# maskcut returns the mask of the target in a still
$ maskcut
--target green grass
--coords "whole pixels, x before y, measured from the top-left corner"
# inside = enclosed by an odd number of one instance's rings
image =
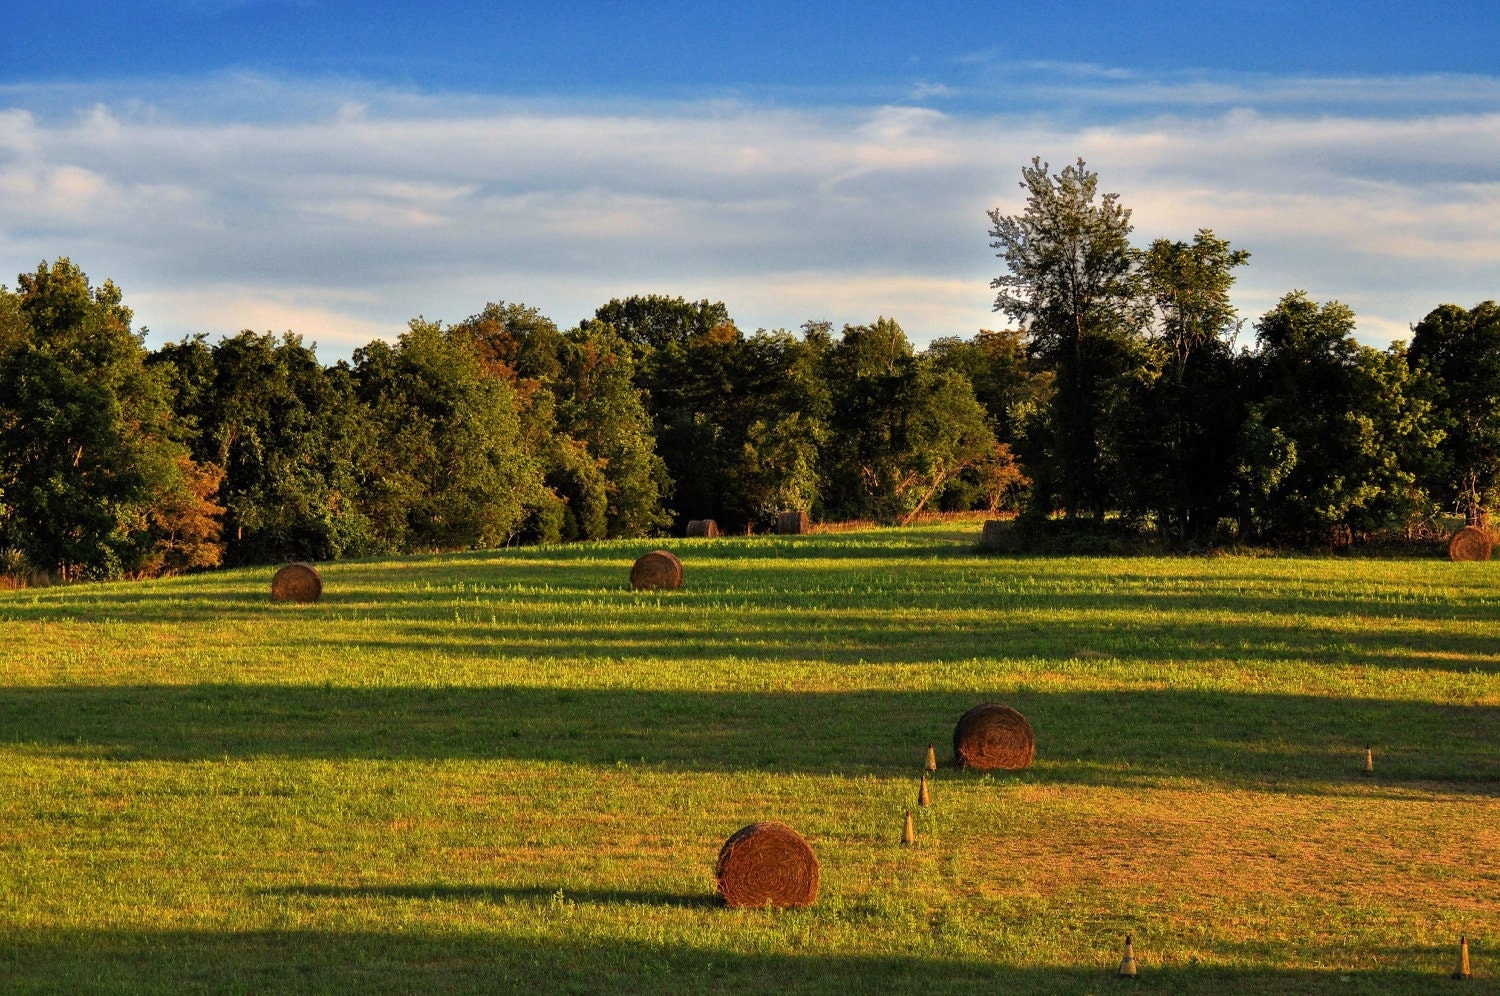
[[[1460,932],[1470,935],[1478,992],[1500,983],[1500,565],[1337,559],[984,558],[970,553],[973,531],[938,526],[801,537],[675,541],[688,575],[679,593],[635,594],[623,583],[631,561],[651,543],[614,543],[327,565],[325,601],[310,607],[270,605],[267,569],[159,581],[0,593],[0,990],[718,991],[1115,992],[1121,935],[1133,932],[1142,975],[1133,988],[1191,992],[1428,992],[1448,985]],[[823,865],[822,898],[806,912],[728,911],[711,901],[718,844],[742,824],[767,817],[787,821],[809,838]],[[913,849],[897,843],[929,741],[947,758],[953,723],[968,706],[991,698],[1017,705],[1037,729],[1037,764],[1020,774],[939,773]],[[1360,773],[1366,743],[1376,750],[1375,776]]]

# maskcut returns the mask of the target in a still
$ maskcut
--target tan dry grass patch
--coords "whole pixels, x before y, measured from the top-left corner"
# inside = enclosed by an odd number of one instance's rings
[[[1348,899],[1351,893],[1380,895],[1382,903],[1437,912],[1465,893],[1432,888],[1436,879],[1459,883],[1487,879],[1500,883],[1500,829],[1476,839],[1472,828],[1484,824],[1486,810],[1500,817],[1500,808],[1491,799],[1448,799],[1439,803],[1365,795],[1320,796],[1237,791],[1125,790],[1091,788],[1064,791],[1077,806],[1058,807],[1046,819],[1017,828],[970,853],[971,875],[992,880],[1003,895],[1005,882],[1030,893],[1057,894],[1075,890],[1100,890],[1175,899],[1206,909],[1218,901]],[[1423,865],[1423,874],[1410,874],[1414,862]]]

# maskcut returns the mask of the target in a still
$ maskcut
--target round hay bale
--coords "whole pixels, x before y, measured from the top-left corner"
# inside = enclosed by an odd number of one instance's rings
[[[1034,736],[1030,724],[1020,712],[996,701],[976,706],[964,714],[956,724],[953,739],[956,766],[979,770],[1020,770],[1031,765],[1034,754]]]
[[[811,532],[811,519],[805,511],[787,511],[779,514],[777,521],[777,533],[785,535],[797,535]]]
[[[687,525],[686,536],[693,537],[713,538],[720,536],[720,531],[715,520],[711,519],[690,520]]]
[[[1485,561],[1490,559],[1492,548],[1492,539],[1486,530],[1475,526],[1466,526],[1453,535],[1449,543],[1448,552],[1451,561]]]
[[[721,848],[715,870],[718,892],[728,907],[807,907],[816,901],[821,880],[818,860],[807,843],[796,831],[779,822],[760,822],[746,826],[731,836]]]
[[[996,550],[1004,546],[1010,526],[1007,521],[992,519],[983,523],[982,534],[979,546],[983,549]]]
[[[633,589],[659,589],[674,590],[681,586],[683,578],[683,567],[681,561],[673,554],[664,550],[656,550],[641,556],[635,563],[631,572],[630,579]]]
[[[323,590],[323,585],[319,572],[311,565],[304,563],[290,563],[279,569],[273,578],[271,586],[271,596],[274,601],[283,602],[314,603],[319,601]]]

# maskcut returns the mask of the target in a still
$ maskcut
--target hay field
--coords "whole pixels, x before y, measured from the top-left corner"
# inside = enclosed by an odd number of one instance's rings
[[[268,568],[161,581],[0,593],[0,988],[7,991],[226,990],[769,992],[934,991],[1131,992],[1114,974],[1124,932],[1134,933],[1143,990],[1198,992],[1429,992],[1449,985],[1459,934],[1470,934],[1478,992],[1500,984],[1500,564],[1330,559],[981,558],[969,552],[978,524],[801,536],[671,541],[687,568],[682,591],[636,594],[624,582],[642,541],[327,565],[320,605],[271,605]],[[822,898],[808,911],[725,911],[712,900],[714,857],[729,833],[760,818],[787,821],[808,837],[822,864]],[[1020,708],[1036,727],[1036,765],[1021,774],[938,773],[912,849],[897,844],[929,741],[948,759],[953,722],[970,706],[993,697]],[[1366,743],[1375,748],[1374,776],[1361,773]]]

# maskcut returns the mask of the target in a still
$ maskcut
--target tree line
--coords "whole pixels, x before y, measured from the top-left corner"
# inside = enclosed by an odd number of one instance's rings
[[[1004,263],[995,304],[1014,327],[936,340],[919,352],[895,321],[743,333],[721,303],[651,295],[612,300],[568,330],[527,305],[499,302],[454,325],[416,318],[394,344],[378,340],[327,366],[298,335],[244,332],[212,342],[199,334],[151,351],[113,282],[96,286],[67,258],[43,264],[0,292],[0,573],[51,572],[67,578],[137,576],[211,566],[652,535],[707,517],[731,531],[767,529],[781,510],[810,510],[815,518],[907,521],[924,510],[1015,509],[1024,528],[1111,528],[1158,535],[1178,544],[1339,542],[1412,529],[1446,511],[1482,523],[1500,495],[1500,308],[1440,306],[1414,327],[1411,342],[1380,351],[1356,342],[1350,309],[1293,291],[1255,322],[1249,344],[1229,294],[1249,255],[1204,229],[1190,239],[1132,246],[1130,213],[1081,161],[1054,174],[1038,159],[1021,172],[1027,205],[1015,216],[991,212],[993,244]]]

